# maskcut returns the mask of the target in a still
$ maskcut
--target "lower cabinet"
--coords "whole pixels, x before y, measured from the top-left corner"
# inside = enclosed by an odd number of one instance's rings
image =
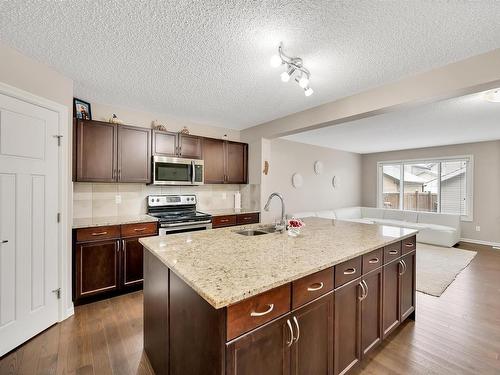
[[[361,356],[365,355],[381,343],[382,339],[382,313],[383,315],[382,302],[383,291],[382,276],[383,275],[382,268],[377,269],[362,277],[362,282],[365,288],[363,292],[365,293],[361,298]]]
[[[416,254],[414,250],[413,252],[403,257],[401,260],[403,268],[400,277],[400,313],[401,315],[400,320],[403,321],[412,314],[415,310],[415,302],[416,296],[415,292],[416,288],[416,275],[415,270]]]
[[[334,337],[334,374],[344,374],[361,360],[360,344],[361,336],[361,299],[363,293],[361,277],[346,284],[335,290]]]
[[[123,286],[129,287],[142,284],[143,278],[143,246],[139,242],[139,238],[128,238],[122,240],[123,270]]]
[[[276,375],[306,375],[310,374],[329,375],[333,374],[333,318],[334,300],[333,293],[330,293],[293,311],[279,319],[254,330],[227,344],[226,353],[226,375],[253,375],[257,374]]]
[[[109,240],[96,242],[78,244],[76,247],[76,295],[76,299],[92,296],[102,293],[116,291],[119,287],[119,240]]]

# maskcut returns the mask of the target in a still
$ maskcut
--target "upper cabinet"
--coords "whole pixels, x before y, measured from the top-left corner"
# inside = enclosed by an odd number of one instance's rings
[[[246,184],[248,177],[247,169],[248,159],[248,145],[244,143],[235,142],[209,138],[203,138],[203,156],[205,171],[205,183],[210,184]]]
[[[153,145],[153,154],[157,155],[175,157],[180,157],[192,159],[202,159],[202,141],[201,137],[185,134],[163,131],[154,130],[152,139]]]
[[[114,124],[105,122],[85,120],[76,120],[74,142],[75,171],[74,176],[77,182],[125,182],[148,183],[150,179],[151,147],[151,133],[150,129]]]

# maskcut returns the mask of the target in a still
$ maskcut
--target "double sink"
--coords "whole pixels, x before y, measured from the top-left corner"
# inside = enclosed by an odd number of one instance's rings
[[[256,236],[274,233],[279,231],[273,226],[266,226],[262,227],[249,229],[244,229],[236,231],[234,233],[242,235],[247,236]]]

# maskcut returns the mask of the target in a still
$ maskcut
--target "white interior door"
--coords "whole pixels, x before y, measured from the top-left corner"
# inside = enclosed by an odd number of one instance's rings
[[[58,113],[5,95],[0,94],[0,344],[0,356],[6,353],[56,322],[58,318],[58,295],[52,291],[58,288],[59,279],[58,270],[58,183],[58,142],[54,135],[59,134]]]

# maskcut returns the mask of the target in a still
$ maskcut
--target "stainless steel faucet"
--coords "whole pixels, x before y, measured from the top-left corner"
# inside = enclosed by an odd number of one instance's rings
[[[282,231],[286,230],[285,206],[283,197],[280,193],[274,192],[269,196],[266,204],[264,208],[264,210],[269,211],[270,204],[273,197],[276,197],[280,199],[281,203],[281,219],[280,223],[276,225],[276,230]]]

